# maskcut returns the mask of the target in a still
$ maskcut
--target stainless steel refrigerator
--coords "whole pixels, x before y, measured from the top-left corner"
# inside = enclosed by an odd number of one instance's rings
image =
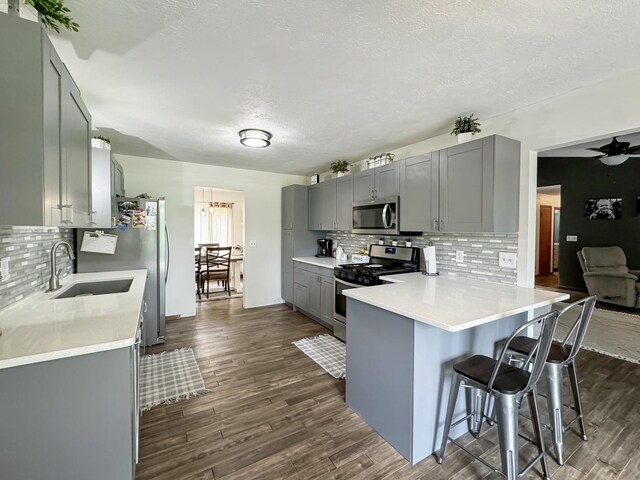
[[[170,253],[168,234],[165,213],[165,199],[161,199],[117,198],[118,217],[114,219],[117,228],[102,230],[106,233],[118,235],[114,255],[100,253],[82,252],[81,247],[85,231],[94,230],[78,230],[76,241],[77,245],[77,273],[144,269],[148,272],[145,290],[144,323],[144,341],[146,346],[164,343],[165,329],[165,311],[166,285]]]

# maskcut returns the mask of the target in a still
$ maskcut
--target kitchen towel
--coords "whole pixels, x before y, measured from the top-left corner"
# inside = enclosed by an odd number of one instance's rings
[[[437,274],[436,253],[435,246],[428,246],[422,249],[424,254],[426,273],[430,275],[434,275]]]

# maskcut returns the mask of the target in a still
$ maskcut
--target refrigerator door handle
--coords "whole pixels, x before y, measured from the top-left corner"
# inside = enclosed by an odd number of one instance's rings
[[[170,256],[170,243],[169,236],[168,227],[165,223],[165,227],[166,243],[167,249],[165,271],[165,286],[167,283],[169,270]]]

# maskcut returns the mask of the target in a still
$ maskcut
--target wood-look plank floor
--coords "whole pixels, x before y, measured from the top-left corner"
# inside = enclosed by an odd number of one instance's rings
[[[146,350],[151,353],[189,346],[193,347],[210,393],[174,405],[157,407],[143,414],[141,425],[141,460],[137,470],[136,480],[352,479],[357,480],[392,479],[397,480],[492,479],[500,477],[456,447],[450,445],[445,463],[439,466],[431,456],[413,467],[344,403],[344,381],[334,379],[290,343],[302,337],[326,333],[324,328],[283,305],[243,311],[240,299],[199,304],[196,318],[167,322],[166,345]],[[589,424],[589,442],[584,442],[571,432],[565,436],[567,462],[560,468],[549,458],[556,480],[591,479],[640,479],[640,366],[584,350],[579,357],[582,396]],[[499,466],[495,427],[487,429],[482,439],[464,438],[466,445]],[[523,459],[534,451],[526,444],[520,451]],[[540,470],[537,466],[525,478],[540,478]],[[523,418],[523,428],[530,428]]]

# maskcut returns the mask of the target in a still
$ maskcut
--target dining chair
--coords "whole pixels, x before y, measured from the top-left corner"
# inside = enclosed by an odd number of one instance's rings
[[[195,278],[196,288],[198,299],[201,299],[202,270],[202,249],[199,247],[195,247]]]
[[[207,284],[206,297],[209,298],[210,284],[211,281],[222,281],[224,289],[231,295],[230,286],[230,259],[232,247],[218,247],[214,246],[205,248],[206,267],[202,272],[202,287],[204,290],[204,281],[206,280]]]

